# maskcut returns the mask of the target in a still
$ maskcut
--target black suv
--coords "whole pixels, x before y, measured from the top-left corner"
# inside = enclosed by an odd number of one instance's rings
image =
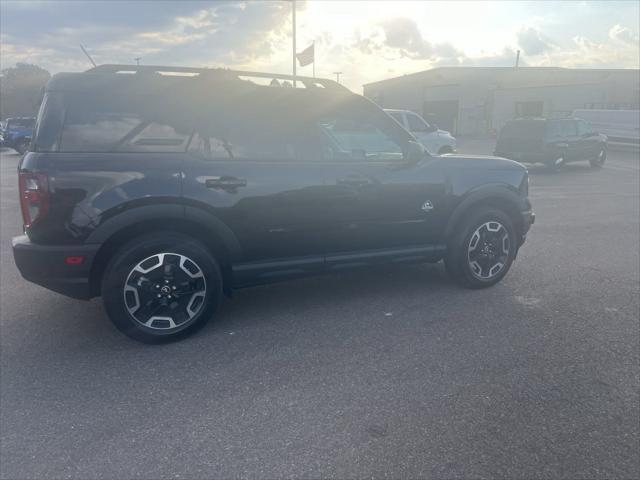
[[[570,162],[588,160],[593,168],[600,168],[605,164],[607,149],[607,137],[594,131],[592,127],[585,120],[574,118],[546,119],[513,119],[500,130],[494,155],[526,163],[542,163],[552,170],[556,170],[561,166]]]
[[[506,275],[534,219],[528,199],[528,173],[520,163],[491,157],[429,156],[410,134],[372,102],[331,81],[299,77],[296,89],[290,76],[208,69],[104,65],[84,73],[58,74],[47,85],[30,151],[19,165],[19,187],[25,234],[12,240],[17,266],[26,279],[68,296],[84,299],[102,295],[107,313],[118,328],[137,340],[152,342],[178,337],[198,328],[211,317],[223,294],[240,287],[288,278],[386,262],[435,262],[444,259],[451,276],[467,288],[493,285]]]

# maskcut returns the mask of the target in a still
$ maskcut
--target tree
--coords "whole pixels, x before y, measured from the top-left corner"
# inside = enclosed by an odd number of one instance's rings
[[[13,67],[3,69],[0,75],[0,118],[4,119],[8,117],[21,116],[36,116],[42,96],[42,90],[45,85],[51,76],[48,71],[36,65],[24,63],[18,63]]]

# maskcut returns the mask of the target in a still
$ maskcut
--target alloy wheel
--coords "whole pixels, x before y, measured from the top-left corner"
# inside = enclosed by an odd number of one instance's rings
[[[471,236],[468,245],[467,256],[470,269],[472,274],[477,278],[481,280],[489,280],[495,277],[504,269],[509,257],[511,245],[511,240],[507,229],[499,221],[490,221],[484,223],[477,228]]]
[[[172,253],[158,253],[143,260],[133,267],[126,280],[123,291],[125,307],[133,319],[143,326],[152,329],[165,331],[180,328],[194,321],[205,305],[206,291],[206,281],[202,270],[195,261],[182,254]]]

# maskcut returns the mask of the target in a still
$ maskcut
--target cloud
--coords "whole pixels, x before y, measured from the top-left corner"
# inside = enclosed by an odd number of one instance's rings
[[[411,58],[429,58],[433,53],[433,49],[430,43],[423,38],[416,22],[408,18],[394,18],[381,23],[386,39],[386,45],[399,50],[404,55]]]
[[[463,63],[466,65],[488,67],[511,67],[515,65],[517,53],[513,48],[505,47],[502,51],[496,54],[470,58],[471,57],[466,57]],[[519,62],[519,66],[528,66],[525,60],[521,58]]]
[[[458,64],[463,53],[449,43],[441,43],[433,44],[423,37],[418,25],[414,20],[404,17],[398,17],[381,22],[363,35],[360,29],[356,29],[355,40],[350,47],[365,55],[376,55],[387,60],[401,57],[413,60],[425,60],[436,63]]]
[[[553,47],[553,43],[548,39],[538,30],[532,27],[521,28],[516,35],[518,44],[526,55],[539,55],[550,51]]]
[[[609,38],[615,41],[637,45],[640,40],[638,35],[633,33],[633,31],[626,27],[616,24],[609,31]]]
[[[41,13],[34,22],[28,21],[24,29],[19,20],[25,9],[14,8],[10,13],[11,22],[6,21],[7,15],[3,6],[2,29],[8,39],[3,38],[3,54],[1,60],[3,68],[22,61],[36,62],[52,71],[84,69],[89,65],[77,45],[84,44],[98,63],[131,63],[135,57],[142,57],[142,63],[150,64],[243,65],[259,57],[269,57],[274,51],[274,46],[289,32],[291,5],[285,2],[242,2],[228,1],[206,2],[126,2],[126,15],[123,8],[106,8],[102,2],[94,2],[95,8],[88,8],[88,3],[59,4],[66,8],[53,9],[46,3],[41,6]],[[298,1],[298,10],[303,11],[306,3]],[[42,17],[47,18],[47,24],[39,22]],[[34,23],[41,28],[34,28]]]

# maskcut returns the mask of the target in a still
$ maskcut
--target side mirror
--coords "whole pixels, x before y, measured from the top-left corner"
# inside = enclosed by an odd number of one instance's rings
[[[417,163],[422,160],[425,156],[426,152],[424,148],[420,143],[413,141],[409,141],[405,150],[404,159],[409,163]]]

